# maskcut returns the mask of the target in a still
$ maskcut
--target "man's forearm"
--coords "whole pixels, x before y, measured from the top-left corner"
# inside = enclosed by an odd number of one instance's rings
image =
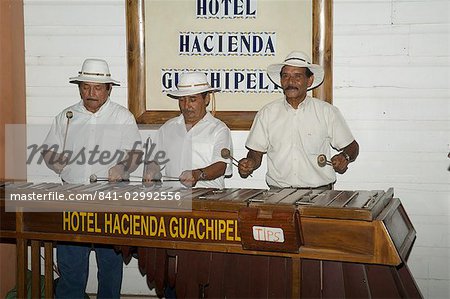
[[[247,155],[247,159],[252,159],[255,163],[254,169],[252,170],[255,170],[259,168],[261,166],[262,160],[264,153],[258,151],[252,150],[250,149]]]
[[[213,180],[220,177],[224,175],[226,170],[227,164],[224,162],[216,162],[204,168],[194,170],[193,172],[197,172],[194,174],[198,181],[199,180]],[[201,174],[203,171],[203,178],[201,178]]]
[[[342,149],[342,152],[346,153],[350,158],[350,161],[348,162],[352,162],[355,161],[359,154],[359,145],[355,140],[352,142],[347,146]]]
[[[62,170],[67,162],[65,158],[62,154],[58,154],[57,152],[49,150],[46,150],[41,153],[46,164],[49,169],[59,174]]]
[[[118,165],[122,165],[124,166],[124,170],[129,174],[135,171],[138,167],[142,161],[143,153],[142,151],[138,150],[133,150],[135,151],[131,151],[127,152],[127,157],[123,160],[118,163]]]

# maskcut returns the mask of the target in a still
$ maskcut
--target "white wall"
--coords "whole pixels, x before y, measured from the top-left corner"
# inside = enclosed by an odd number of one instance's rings
[[[450,1],[423,1],[335,1],[334,66],[334,102],[342,111],[361,146],[361,155],[349,172],[339,180],[339,187],[354,189],[361,188],[370,189],[394,187],[395,193],[402,201],[417,231],[417,238],[408,264],[425,297],[430,298],[450,298],[450,232],[449,225],[450,207],[449,203],[450,179],[448,152],[450,139],[450,90],[449,61]]]
[[[384,189],[394,187],[396,196],[401,199],[417,231],[417,239],[408,264],[426,298],[450,298],[450,204],[450,178],[448,153],[450,144],[449,36],[450,32],[450,1],[424,0],[347,0],[335,0],[334,57],[334,104],[341,109],[361,147],[360,156],[345,175],[338,177],[337,189]],[[113,91],[113,100],[127,106],[125,14],[125,0],[25,0],[25,30],[27,78],[27,123],[32,124],[50,123],[52,117],[65,107],[78,101],[77,89],[68,83],[68,77],[75,75],[85,57],[102,57],[109,61],[112,75],[124,84]],[[123,293],[149,293],[134,264],[125,270]],[[236,174],[226,185],[232,187],[264,187],[264,167],[249,180],[243,181]],[[233,132],[235,157],[245,156],[244,144],[247,132]],[[30,181],[51,179],[50,174],[31,169]],[[95,272],[91,271],[88,291],[95,291]],[[142,131],[144,137],[152,132]]]

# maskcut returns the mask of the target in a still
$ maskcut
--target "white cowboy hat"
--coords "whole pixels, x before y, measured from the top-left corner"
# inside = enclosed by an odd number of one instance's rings
[[[207,80],[206,74],[202,72],[189,72],[185,73],[181,73],[179,81],[177,85],[177,90],[171,91],[167,91],[167,95],[170,97],[175,98],[203,93],[204,92],[208,92],[212,91],[217,92],[221,89],[211,87]]]
[[[110,83],[113,85],[120,86],[120,82],[113,79],[112,80],[108,65],[105,60],[97,59],[86,59],[83,64],[80,72],[78,72],[78,76],[69,78],[70,83],[78,84],[80,82],[106,83]]]
[[[270,65],[267,69],[267,73],[269,77],[273,82],[275,84],[281,87],[280,74],[282,67],[286,65],[290,66],[299,67],[305,67],[309,69],[314,75],[314,80],[311,86],[307,90],[311,90],[317,87],[323,82],[324,76],[324,70],[321,66],[316,64],[312,64],[310,59],[307,54],[299,51],[294,51],[289,54],[281,64],[274,64]]]

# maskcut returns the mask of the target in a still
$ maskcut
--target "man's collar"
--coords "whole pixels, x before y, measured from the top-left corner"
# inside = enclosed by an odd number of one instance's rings
[[[309,102],[311,98],[311,97],[307,95],[303,101],[301,102],[297,108],[298,109],[293,108],[287,100],[285,96],[283,102],[284,104],[284,108],[285,106],[286,111],[295,110],[293,111],[300,109],[306,105],[307,105],[307,102]]]
[[[110,98],[108,97],[104,104],[95,112],[94,113],[86,109],[86,107],[85,107],[82,99],[80,100],[79,105],[82,112],[93,114],[98,114],[102,113],[103,110],[107,108],[104,108],[110,105]]]
[[[214,119],[214,118],[209,111],[206,111],[206,113],[203,118],[198,121],[193,127],[199,123],[205,121],[210,121]],[[181,124],[185,124],[184,119],[183,113],[182,115],[181,113],[177,120],[177,122]]]

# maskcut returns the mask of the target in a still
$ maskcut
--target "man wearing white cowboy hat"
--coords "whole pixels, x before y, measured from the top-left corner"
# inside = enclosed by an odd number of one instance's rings
[[[306,92],[317,87],[322,83],[324,76],[324,71],[322,67],[312,63],[305,53],[294,51],[287,56],[283,63],[270,65],[267,70],[270,79],[283,89],[284,97],[268,104],[257,113],[247,140],[246,145],[249,151],[246,158],[241,160],[238,167],[240,175],[244,178],[248,176],[261,165],[263,155],[267,153],[268,166],[266,181],[269,186],[275,188],[287,188],[285,187],[331,189],[336,180],[336,172],[343,174],[347,169],[349,163],[355,160],[359,152],[359,146],[338,109],[334,106],[324,101],[308,96]],[[320,167],[317,162],[318,155],[323,154],[330,158],[332,148],[341,151],[330,159],[332,166]]]
[[[113,86],[120,86],[119,82],[111,78],[109,67],[106,61],[99,59],[86,59],[78,76],[70,78],[69,82],[78,85],[78,89],[81,99],[78,103],[65,109],[55,117],[51,128],[44,143],[48,148],[43,153],[45,161],[49,168],[59,174],[64,183],[89,183],[89,179],[92,174],[102,177],[106,177],[111,181],[120,181],[128,178],[130,173],[137,168],[139,160],[142,156],[141,145],[141,138],[134,117],[126,108],[113,102],[109,98]],[[69,244],[57,244],[57,258],[60,275],[56,288],[55,294],[56,298],[84,298],[88,275],[89,254],[93,246],[89,244]],[[97,298],[119,298],[122,280],[123,263],[121,255],[117,254],[111,246],[95,246],[98,269],[98,285]]]
[[[169,161],[163,167],[166,176],[173,177],[178,177],[183,185],[211,188],[224,188],[224,175],[231,173],[230,160],[222,158],[221,153],[222,148],[231,149],[232,145],[230,130],[224,123],[209,113],[206,109],[210,102],[214,92],[221,90],[211,87],[204,72],[190,72],[181,74],[176,90],[167,93],[170,98],[177,99],[181,115],[169,120],[158,130],[155,142],[157,150],[166,152],[166,157]],[[144,180],[149,181],[160,176],[160,167],[154,163],[150,163],[145,171]]]

